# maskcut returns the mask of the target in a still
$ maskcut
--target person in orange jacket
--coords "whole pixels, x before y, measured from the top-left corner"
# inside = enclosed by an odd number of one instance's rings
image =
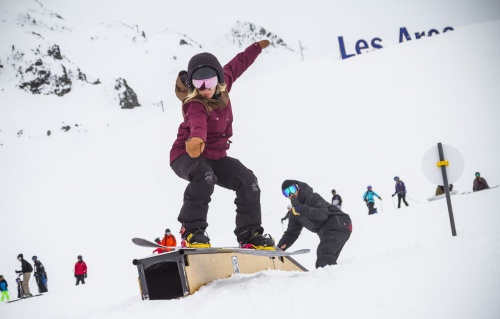
[[[174,247],[177,245],[175,236],[171,234],[170,228],[169,230],[168,227],[165,231],[165,234],[160,244],[163,246],[167,246]],[[162,248],[162,252],[168,252],[173,250],[173,248]]]

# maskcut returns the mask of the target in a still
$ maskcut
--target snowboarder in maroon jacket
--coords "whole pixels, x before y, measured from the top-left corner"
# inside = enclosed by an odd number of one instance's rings
[[[231,142],[233,116],[231,102],[228,95],[234,83],[247,69],[270,43],[267,39],[252,44],[223,67],[214,55],[205,52],[193,56],[189,62],[187,71],[181,71],[178,76],[175,89],[177,97],[182,101],[182,110],[183,120],[179,127],[176,139],[170,153],[170,166],[176,174],[189,182],[184,194],[184,202],[177,220],[181,223],[182,245],[194,247],[210,247],[210,240],[206,232],[208,208],[215,185],[236,191],[236,227],[234,232],[241,247],[263,249],[274,247],[274,241],[268,236],[264,236],[261,220],[260,190],[256,175],[237,159],[227,156],[227,151]]]
[[[87,268],[86,264],[83,260],[81,255],[80,254],[77,258],[78,260],[76,264],[75,265],[75,272],[74,270],[76,281],[76,285],[79,285],[80,282],[82,282],[82,284],[85,284],[85,278],[87,278]]]

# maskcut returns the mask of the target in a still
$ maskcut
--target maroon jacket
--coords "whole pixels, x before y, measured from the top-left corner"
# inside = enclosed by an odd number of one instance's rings
[[[233,135],[232,128],[233,116],[230,100],[226,108],[217,108],[207,114],[204,104],[198,101],[194,100],[183,105],[184,120],[179,127],[177,137],[172,147],[170,154],[170,164],[181,155],[186,154],[185,141],[192,137],[198,137],[205,141],[205,148],[201,156],[210,160],[218,160],[227,156],[226,152],[229,148],[229,138]],[[227,64],[223,67],[226,87],[227,92],[230,92],[232,85],[246,70],[263,50],[256,42],[237,55]]]

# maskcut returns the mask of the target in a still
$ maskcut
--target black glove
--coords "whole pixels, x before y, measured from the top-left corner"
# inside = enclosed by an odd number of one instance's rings
[[[395,193],[396,194],[392,194],[392,198],[393,197],[397,194]]]
[[[15,273],[18,274],[23,272],[21,271],[16,270]]]
[[[282,246],[287,243],[284,243],[286,242],[280,240],[277,246],[278,247],[281,249],[281,245]],[[283,252],[284,251],[288,248],[288,246],[287,244],[284,250],[283,248]]]
[[[74,277],[77,278],[77,275],[75,273]]]
[[[87,278],[87,274],[85,272],[84,277],[85,278]]]

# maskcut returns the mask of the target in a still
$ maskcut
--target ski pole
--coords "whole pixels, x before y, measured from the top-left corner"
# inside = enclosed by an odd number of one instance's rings
[[[283,234],[285,232],[284,227],[283,221],[281,221],[282,227]]]
[[[380,198],[381,211],[383,214],[383,204],[381,199]]]
[[[392,196],[393,208],[396,209],[394,200],[394,196]]]
[[[408,196],[405,197],[407,197],[411,200],[417,203],[418,205],[419,203],[419,202]]]

